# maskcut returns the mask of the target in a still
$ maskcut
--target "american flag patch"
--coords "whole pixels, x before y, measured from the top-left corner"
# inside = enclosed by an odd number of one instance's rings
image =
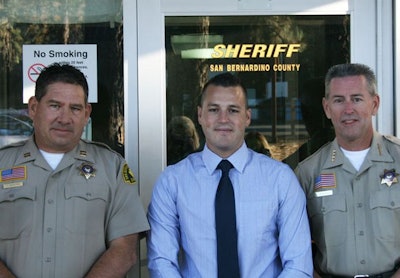
[[[10,181],[13,180],[19,180],[26,179],[26,166],[18,166],[16,167],[15,167],[8,169],[1,170],[1,173],[0,182]]]
[[[321,174],[315,179],[314,190],[315,191],[316,191],[323,188],[329,188],[336,187],[336,181],[335,174],[333,173],[330,173],[326,174]]]

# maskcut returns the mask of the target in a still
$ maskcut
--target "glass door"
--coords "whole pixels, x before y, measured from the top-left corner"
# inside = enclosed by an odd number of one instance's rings
[[[197,97],[204,82],[215,74],[227,71],[239,76],[244,82],[249,92],[249,104],[252,109],[252,123],[247,132],[258,131],[267,138],[273,158],[283,160],[293,167],[318,146],[331,138],[330,125],[318,107],[323,91],[323,77],[330,66],[336,63],[351,62],[365,63],[377,72],[378,84],[384,104],[393,104],[391,40],[390,33],[376,31],[391,28],[391,22],[387,15],[391,8],[390,1],[364,0],[320,0],[316,1],[274,0],[261,1],[255,0],[186,1],[178,0],[137,0],[137,13],[131,26],[124,21],[125,32],[137,28],[137,37],[124,36],[124,40],[131,45],[137,40],[137,48],[125,48],[124,55],[132,55],[137,49],[137,84],[127,80],[131,85],[126,93],[129,98],[134,98],[134,107],[128,111],[136,121],[128,124],[126,148],[137,144],[137,153],[128,151],[127,158],[137,165],[141,197],[146,207],[150,201],[153,185],[163,169],[180,158],[168,153],[169,124],[182,116],[192,122],[198,132],[200,149],[204,141],[196,116]],[[381,108],[376,120],[377,128],[391,132],[393,128],[393,110]],[[147,277],[146,264],[146,245],[141,241],[141,276]]]

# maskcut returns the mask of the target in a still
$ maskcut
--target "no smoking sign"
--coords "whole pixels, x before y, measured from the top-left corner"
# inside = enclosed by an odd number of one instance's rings
[[[91,92],[88,101],[91,103],[97,103],[97,44],[68,44],[64,45],[58,44],[39,44],[37,45],[23,45],[23,102],[28,103],[31,96],[33,96],[35,92],[35,87],[38,77],[45,68],[54,63],[65,64],[69,64],[74,66],[81,71],[86,77]]]
[[[46,66],[40,63],[36,63],[36,64],[31,65],[28,70],[28,77],[32,82],[36,82],[36,81],[38,77],[41,72]]]

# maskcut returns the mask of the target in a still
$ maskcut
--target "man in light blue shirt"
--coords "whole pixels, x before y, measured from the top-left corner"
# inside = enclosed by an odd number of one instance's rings
[[[217,166],[222,159],[227,159],[234,167],[229,174],[234,190],[236,213],[237,244],[239,263],[240,277],[312,277],[311,241],[305,203],[305,196],[294,174],[287,165],[248,149],[244,141],[245,128],[250,124],[251,112],[247,105],[246,90],[239,79],[227,72],[214,77],[204,87],[198,112],[198,119],[206,138],[206,144],[203,151],[191,155],[174,165],[167,167],[156,182],[148,214],[151,230],[148,240],[148,266],[152,277],[218,277],[217,249],[214,207],[215,197],[221,173]]]

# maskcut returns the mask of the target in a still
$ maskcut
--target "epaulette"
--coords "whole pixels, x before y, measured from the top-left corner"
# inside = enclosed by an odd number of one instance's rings
[[[119,153],[114,150],[109,146],[106,144],[101,142],[88,140],[82,139],[81,140],[88,144],[95,145],[106,149],[119,155],[120,155]]]
[[[384,138],[393,143],[400,146],[400,139],[395,136],[391,135],[383,135]]]
[[[12,143],[11,143],[7,145],[0,147],[0,151],[3,150],[10,148],[20,147],[21,146],[25,145],[26,141],[27,140],[23,140],[21,141],[16,142]]]
[[[87,144],[91,144],[99,146],[107,149],[112,150],[107,144],[101,142],[93,141],[84,140]]]
[[[320,156],[320,153],[324,151],[324,149],[326,153],[326,150],[327,146],[331,144],[332,142],[333,141],[329,141],[325,143],[315,151],[311,154],[309,155],[297,164],[300,164],[309,160],[311,160],[315,157]]]

